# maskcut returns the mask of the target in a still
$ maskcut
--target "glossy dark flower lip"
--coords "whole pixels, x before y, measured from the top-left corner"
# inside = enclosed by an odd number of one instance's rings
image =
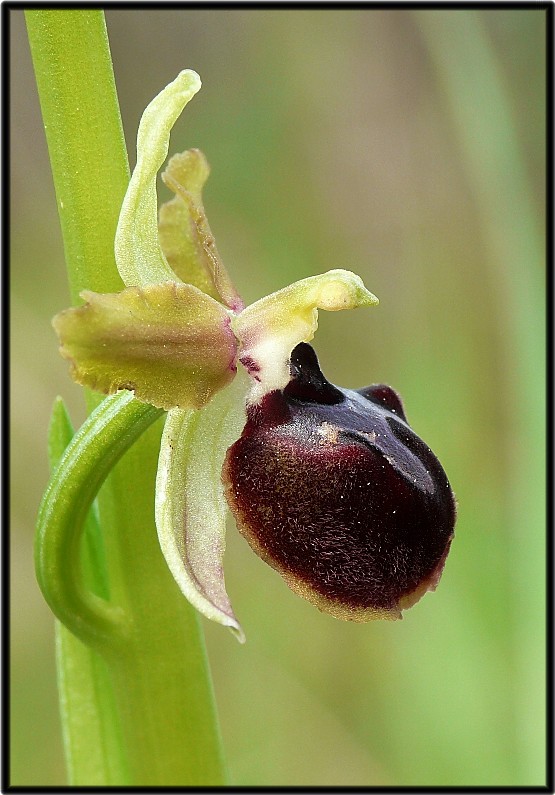
[[[447,477],[437,458],[407,424],[400,398],[389,386],[377,385],[359,391],[338,389],[323,377],[311,346],[303,343],[294,350],[291,359],[292,380],[283,391],[273,391],[247,410],[248,419],[241,438],[229,449],[223,471],[227,499],[241,533],[260,557],[277,570],[292,589],[320,609],[344,620],[367,621],[376,618],[395,619],[438,584],[453,535],[456,505]]]

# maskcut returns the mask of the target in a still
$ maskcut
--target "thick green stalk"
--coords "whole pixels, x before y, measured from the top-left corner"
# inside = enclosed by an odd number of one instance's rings
[[[197,616],[178,591],[159,550],[154,522],[154,483],[161,427],[157,424],[141,437],[116,466],[102,490],[99,500],[100,521],[107,555],[111,606],[120,608],[131,630],[116,656],[101,646],[112,680],[121,726],[125,764],[130,785],[209,785],[223,782],[221,747],[201,629]],[[118,216],[129,175],[103,13],[95,10],[41,9],[25,12],[60,214],[72,298],[85,288],[105,292],[121,289],[122,283],[115,267],[113,245]],[[122,781],[85,780],[74,770],[82,784],[118,783]],[[88,401],[91,409],[99,400],[89,394]],[[104,708],[101,696],[95,700],[97,710]],[[66,676],[73,666],[65,665]]]
[[[41,10],[26,11],[26,20],[50,158],[63,237],[69,281],[73,302],[77,303],[79,292],[84,289],[106,292],[121,290],[123,285],[115,266],[114,241],[119,212],[129,179],[129,170],[103,13],[97,10]]]

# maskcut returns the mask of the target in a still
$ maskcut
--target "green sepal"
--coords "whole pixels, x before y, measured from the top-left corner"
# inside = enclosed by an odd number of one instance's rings
[[[201,86],[200,76],[192,70],[184,70],[149,103],[142,116],[137,137],[137,161],[121,209],[115,240],[115,250],[116,262],[120,275],[127,286],[152,284],[176,279],[165,258],[158,239],[156,177],[168,154],[170,131],[185,106],[199,90]]]
[[[137,398],[159,408],[200,408],[233,379],[236,369],[237,342],[230,327],[229,311],[216,301],[191,285],[168,282],[161,284],[127,288],[120,293],[102,294],[84,291],[80,294],[86,302],[83,306],[62,311],[52,321],[61,343],[60,353],[71,362],[71,375],[76,382],[105,394],[111,394],[123,389],[132,390]]]

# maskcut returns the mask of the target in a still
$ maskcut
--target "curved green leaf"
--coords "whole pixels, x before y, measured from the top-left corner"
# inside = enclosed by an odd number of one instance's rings
[[[70,786],[94,784],[106,786],[112,783],[128,784],[128,775],[121,740],[121,726],[114,700],[112,682],[104,659],[93,649],[82,643],[65,625],[55,621],[57,673],[64,749]],[[107,590],[106,573],[101,547],[100,529],[96,513],[89,511],[85,525],[82,549],[83,557],[83,575],[103,596]],[[63,400],[57,397],[53,407],[48,436],[49,461],[51,469],[55,469],[74,434],[73,427]]]
[[[46,600],[57,618],[85,643],[116,652],[130,628],[121,609],[87,590],[83,585],[80,566],[80,542],[85,518],[93,500],[110,470],[123,454],[143,432],[162,412],[158,409],[134,400],[130,392],[122,392],[105,400],[88,418],[72,439],[52,477],[43,497],[39,511],[35,544],[35,563],[37,579]]]

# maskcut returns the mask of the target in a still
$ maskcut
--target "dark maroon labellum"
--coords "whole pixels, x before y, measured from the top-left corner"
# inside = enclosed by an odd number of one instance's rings
[[[414,604],[425,592],[437,586],[452,539],[455,521],[455,501],[446,474],[434,454],[408,425],[400,398],[388,385],[374,385],[357,391],[337,388],[324,378],[312,347],[301,342],[291,355],[291,380],[283,391],[273,391],[247,410],[247,422],[240,439],[229,449],[223,471],[227,498],[239,528],[255,551],[284,577],[289,586],[322,609],[340,618],[363,621],[375,618],[400,618],[401,610]]]

